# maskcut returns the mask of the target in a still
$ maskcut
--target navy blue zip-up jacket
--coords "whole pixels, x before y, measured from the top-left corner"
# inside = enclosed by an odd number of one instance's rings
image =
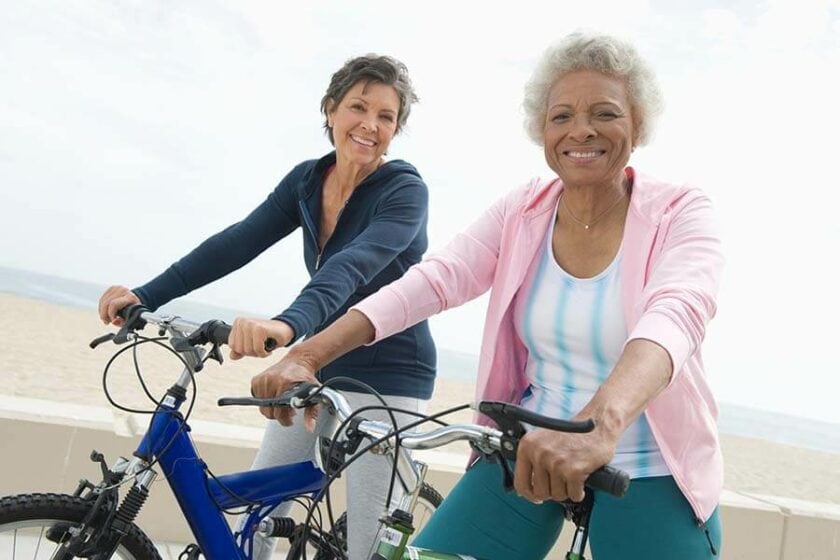
[[[153,280],[132,291],[151,309],[218,279],[243,266],[298,227],[303,227],[304,257],[311,279],[288,308],[274,318],[284,321],[294,329],[296,339],[319,332],[345,313],[348,308],[403,275],[410,266],[420,261],[428,245],[426,232],[428,191],[416,168],[400,159],[386,162],[364,180],[351,195],[340,215],[333,234],[320,251],[318,244],[323,182],[326,170],[337,161],[334,151],[319,160],[309,160],[298,165],[286,176],[262,204],[241,221],[212,236]],[[436,355],[428,325],[425,321],[374,345],[359,348],[339,358],[317,373],[322,381],[337,376],[349,376],[370,385],[382,394],[429,398],[433,389]],[[359,387],[344,385],[345,389],[360,391]]]

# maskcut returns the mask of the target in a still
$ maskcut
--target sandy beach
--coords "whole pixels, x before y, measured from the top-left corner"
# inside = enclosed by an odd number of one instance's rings
[[[103,407],[110,406],[102,390],[102,370],[117,348],[109,343],[92,351],[88,346],[90,340],[109,331],[92,310],[81,309],[0,293],[0,394]],[[721,439],[725,458],[725,488],[735,491],[781,496],[818,502],[840,504],[840,486],[835,477],[840,470],[840,455],[780,444],[763,440],[723,435]],[[262,426],[264,422],[256,411],[242,408],[219,409],[215,404],[218,397],[247,395],[250,377],[266,365],[253,358],[236,362],[227,360],[222,367],[213,362],[198,375],[198,393],[193,418],[251,426]],[[153,395],[160,395],[180,373],[181,368],[176,358],[167,352],[149,345],[139,355],[145,381]],[[143,394],[133,369],[130,353],[126,353],[115,364],[109,378],[109,389],[116,400],[126,406],[149,409],[150,404]],[[469,383],[439,378],[429,410],[435,412],[473,400],[473,386]],[[467,421],[472,416],[468,410],[452,415],[450,421]]]

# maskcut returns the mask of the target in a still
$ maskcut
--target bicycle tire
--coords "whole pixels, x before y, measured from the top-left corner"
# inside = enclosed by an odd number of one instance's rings
[[[431,514],[439,507],[443,500],[442,496],[434,487],[424,482],[418,495],[418,505]],[[347,531],[347,523],[346,512],[344,512],[336,522],[334,527],[327,536],[334,544],[337,540],[340,542],[346,544]],[[332,551],[331,546],[321,544],[313,554],[308,554],[307,557],[313,560],[339,560]],[[302,560],[303,555],[298,542],[289,552],[286,558],[288,560]],[[427,519],[423,519],[420,526],[414,526],[419,530]]]
[[[48,529],[59,523],[78,524],[90,510],[91,503],[79,497],[64,494],[46,493],[34,493],[9,496],[0,499],[0,558],[52,558],[51,548],[57,545],[43,537]],[[124,560],[162,560],[154,545],[138,526],[132,523],[127,533],[122,539],[113,558]],[[18,546],[26,547],[33,556],[21,556]],[[10,544],[14,547],[12,555],[5,555]],[[61,560],[69,560],[77,557],[67,555]],[[30,538],[27,530],[33,530]],[[38,542],[32,543],[34,537]]]

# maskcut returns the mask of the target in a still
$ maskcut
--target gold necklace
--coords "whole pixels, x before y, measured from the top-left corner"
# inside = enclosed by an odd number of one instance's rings
[[[565,202],[563,195],[566,192],[560,194],[560,201],[563,207],[567,212],[570,218],[575,222],[588,230],[605,216],[621,202],[624,197],[624,192],[606,209],[599,214],[588,223],[584,222],[576,217],[572,212]]]

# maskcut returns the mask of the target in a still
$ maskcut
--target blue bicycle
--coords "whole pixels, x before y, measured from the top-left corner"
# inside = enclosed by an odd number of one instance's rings
[[[195,391],[184,415],[179,411],[188,399],[189,389],[207,359],[222,360],[219,347],[227,342],[231,327],[217,320],[198,325],[180,318],[154,314],[137,305],[123,312],[124,324],[116,334],[109,334],[92,341],[92,347],[107,341],[130,344],[117,352],[105,368],[105,381],[110,364],[122,353],[148,343],[164,345],[164,340],[183,363],[185,371],[159,402],[142,386],[148,397],[156,402],[148,430],[130,459],[121,458],[109,467],[95,450],[90,458],[101,465],[102,479],[97,485],[83,479],[73,494],[27,494],[0,498],[0,558],[70,560],[74,558],[140,560],[161,560],[156,548],[134,521],[145,501],[160,468],[169,483],[196,540],[179,555],[181,560],[251,560],[255,535],[289,538],[288,560],[328,560],[345,558],[346,519],[342,516],[325,530],[315,509],[333,481],[357,456],[372,451],[388,459],[393,467],[392,484],[401,486],[402,494],[393,509],[383,513],[370,560],[455,560],[463,557],[406,546],[411,535],[442,501],[440,494],[424,482],[428,466],[410,456],[411,449],[430,449],[465,440],[478,452],[499,464],[505,486],[512,489],[513,477],[509,462],[515,459],[519,440],[526,433],[523,423],[568,432],[592,431],[593,422],[571,422],[545,417],[507,403],[480,402],[477,409],[494,420],[500,429],[473,424],[447,425],[422,433],[410,429],[464,407],[457,407],[397,428],[395,424],[371,421],[350,409],[342,394],[324,385],[301,385],[273,399],[223,398],[219,405],[322,407],[321,416],[333,423],[322,438],[320,464],[305,462],[215,477],[199,456],[189,437],[188,419],[195,397]],[[578,527],[567,559],[580,560],[586,547],[589,505],[567,503],[567,515]],[[586,485],[622,496],[630,482],[626,474],[606,465],[590,475]],[[272,519],[269,514],[278,504],[290,500],[309,500],[306,522],[297,525],[291,518]],[[236,510],[246,517],[239,530],[231,530],[223,514]],[[159,337],[147,339],[138,333],[149,323],[159,327]],[[129,487],[121,498],[119,489]]]
[[[156,403],[147,432],[130,459],[121,458],[109,466],[102,455],[94,451],[90,458],[101,466],[102,479],[96,484],[83,479],[73,494],[25,494],[0,498],[0,554],[1,558],[69,560],[75,558],[141,560],[161,560],[153,543],[134,522],[147,497],[160,469],[167,480],[197,541],[181,554],[182,559],[251,560],[254,534],[290,539],[289,559],[304,557],[307,544],[317,560],[344,558],[345,517],[340,517],[330,530],[320,528],[315,517],[315,528],[296,523],[290,518],[274,519],[267,516],[278,504],[290,500],[310,500],[324,489],[328,479],[320,465],[304,462],[218,476],[213,475],[198,454],[190,438],[188,421],[195,393],[184,416],[180,410],[188,399],[188,390],[207,358],[223,361],[219,347],[227,342],[230,326],[217,320],[198,324],[179,318],[151,313],[140,305],[123,312],[124,324],[116,334],[109,334],[92,341],[91,348],[107,341],[131,344],[117,352],[108,365],[119,355],[144,343],[167,344],[185,365],[181,376],[160,401],[147,394]],[[433,488],[421,482],[418,487],[403,485],[414,495],[416,503],[431,511],[443,500]],[[247,517],[240,531],[231,530],[223,514],[237,511]],[[399,457],[409,475],[424,468],[405,453]],[[147,323],[159,327],[159,337],[147,338],[139,334]],[[254,399],[230,399],[226,404],[256,404]],[[390,431],[386,425],[379,435]]]

